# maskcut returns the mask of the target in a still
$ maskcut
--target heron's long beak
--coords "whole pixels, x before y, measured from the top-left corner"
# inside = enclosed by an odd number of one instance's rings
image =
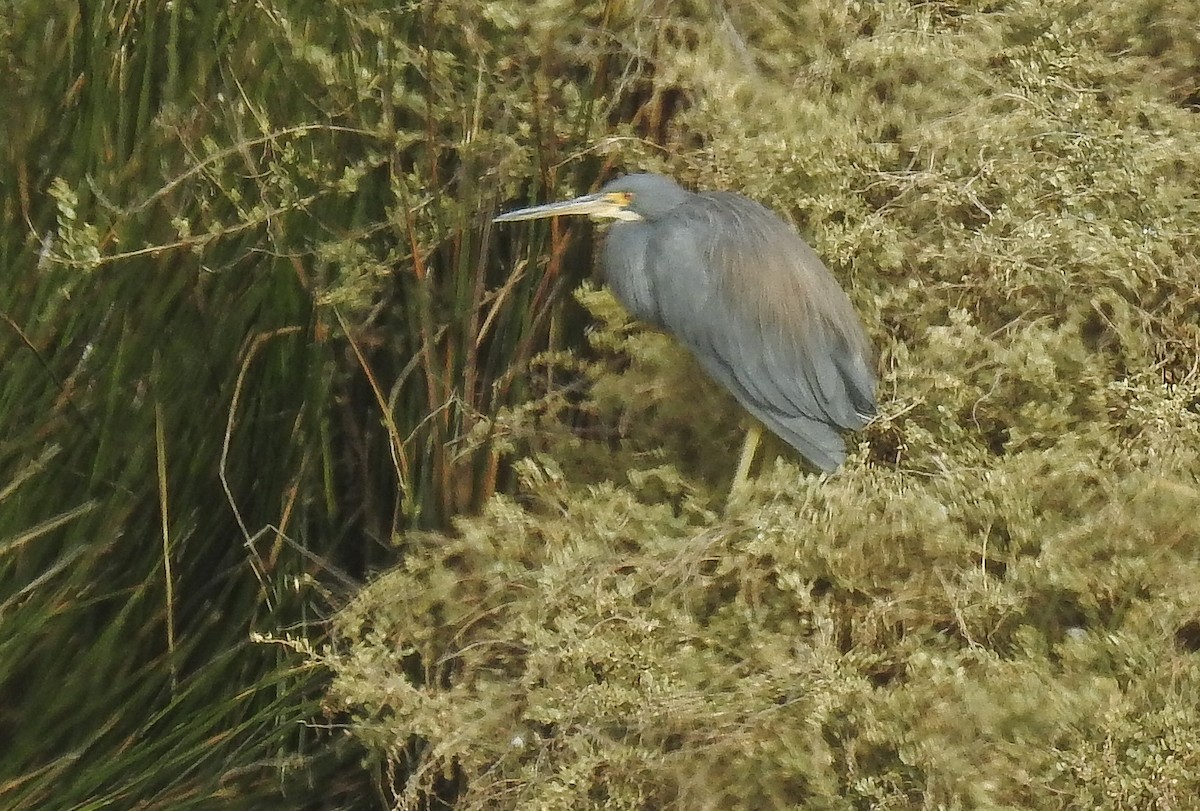
[[[626,207],[629,202],[628,196],[621,193],[595,193],[570,200],[526,208],[506,213],[494,218],[493,222],[511,222],[569,215],[585,215],[598,219],[612,219],[629,220],[641,218]]]

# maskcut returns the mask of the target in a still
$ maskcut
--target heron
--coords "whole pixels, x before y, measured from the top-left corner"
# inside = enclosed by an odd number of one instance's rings
[[[602,247],[601,268],[609,289],[634,318],[674,335],[695,357],[706,373],[731,393],[749,413],[821,471],[832,472],[844,462],[846,453],[842,432],[862,429],[876,413],[876,381],[872,348],[850,300],[821,259],[791,225],[767,207],[741,194],[725,191],[691,192],[666,176],[642,173],[618,177],[593,194],[501,214],[493,222],[512,222],[567,215],[587,215],[595,221],[611,221]],[[761,435],[756,423],[746,437],[732,488],[745,483]]]

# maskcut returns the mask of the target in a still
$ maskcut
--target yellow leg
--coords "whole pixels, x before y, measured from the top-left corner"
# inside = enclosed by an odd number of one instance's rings
[[[755,420],[748,430],[742,447],[736,472],[731,487],[727,506],[731,506],[743,496],[748,484],[750,469],[762,436],[762,426]]]

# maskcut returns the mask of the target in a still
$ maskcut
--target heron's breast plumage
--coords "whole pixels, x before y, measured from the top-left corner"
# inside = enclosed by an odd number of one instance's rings
[[[633,316],[656,327],[664,327],[660,305],[661,297],[656,287],[656,278],[647,269],[647,253],[653,230],[641,221],[611,224],[605,237],[602,252],[602,267],[606,282],[616,297]]]

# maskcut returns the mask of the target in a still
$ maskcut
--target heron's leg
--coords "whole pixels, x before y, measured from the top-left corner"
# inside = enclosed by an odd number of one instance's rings
[[[755,419],[747,431],[740,455],[735,475],[731,487],[728,502],[729,507],[743,496],[748,485],[749,474],[752,463],[762,436],[762,425]]]

